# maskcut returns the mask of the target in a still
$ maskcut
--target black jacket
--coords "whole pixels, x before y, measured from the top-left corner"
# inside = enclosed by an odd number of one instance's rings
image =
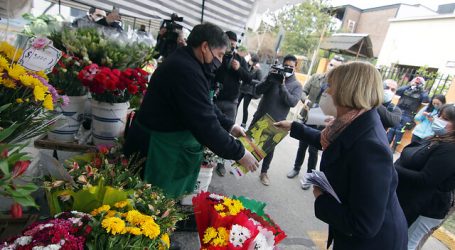
[[[400,124],[402,113],[401,109],[393,104],[394,103],[389,103],[381,105],[377,108],[378,112],[382,123],[386,131],[389,128],[398,126]]]
[[[455,186],[455,144],[439,142],[431,144],[428,140],[421,143],[413,143],[404,148],[399,159],[395,163],[395,167],[398,173],[399,181],[397,192],[400,203],[405,213],[409,226],[413,223],[419,215],[437,219],[443,219],[447,214],[451,206],[451,193]]]
[[[237,101],[239,96],[240,92],[239,88],[241,83],[250,83],[252,78],[248,70],[248,65],[244,58],[236,53],[234,55],[234,59],[240,62],[240,67],[236,72],[229,63],[230,59],[226,57],[223,58],[223,62],[220,68],[216,71],[215,82],[220,83],[220,90],[217,96],[217,100],[224,101]]]
[[[393,158],[389,146],[386,135],[375,108],[361,115],[348,126],[322,154],[320,167],[343,204],[339,204],[331,195],[323,194],[314,201],[315,216],[329,225],[329,244],[333,236],[334,250],[344,249],[349,250],[402,250],[407,249],[407,230],[406,221],[395,192],[398,180],[396,171],[393,167]],[[291,136],[297,139],[305,141],[321,150],[320,138],[321,131],[313,129],[302,124],[294,122],[291,129]]]
[[[172,54],[159,66],[151,77],[147,91],[136,118],[142,124],[149,129],[161,132],[171,132],[189,130],[201,144],[206,146],[216,154],[227,159],[239,160],[244,155],[244,149],[240,142],[231,137],[228,132],[235,123],[223,115],[213,104],[209,96],[210,88],[206,67],[197,60],[190,46],[178,49]],[[125,150],[132,152],[136,149],[146,155],[148,144],[147,137],[134,125],[129,131],[125,147],[131,147]]]

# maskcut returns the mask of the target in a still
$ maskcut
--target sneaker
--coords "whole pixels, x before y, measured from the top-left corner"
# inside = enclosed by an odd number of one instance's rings
[[[267,175],[267,173],[261,173],[260,176],[260,180],[263,185],[268,186],[270,185],[270,181]]]
[[[287,174],[287,178],[293,178],[299,175],[299,171],[297,171],[294,169],[292,170]]]
[[[218,164],[216,168],[216,171],[219,176],[223,177],[226,173],[226,169],[224,165],[225,164]]]

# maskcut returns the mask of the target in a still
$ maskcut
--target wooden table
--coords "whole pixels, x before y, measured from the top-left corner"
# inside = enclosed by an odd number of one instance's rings
[[[79,144],[76,142],[61,142],[57,141],[49,140],[47,134],[41,136],[34,141],[34,146],[39,149],[43,149],[54,150],[53,155],[57,160],[58,158],[57,150],[58,151],[79,152],[84,153],[92,151],[96,151],[96,147],[95,145],[83,144]]]

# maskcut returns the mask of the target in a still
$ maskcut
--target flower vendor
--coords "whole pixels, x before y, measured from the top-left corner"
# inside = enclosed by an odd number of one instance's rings
[[[223,158],[236,160],[251,171],[257,169],[258,163],[249,151],[245,150],[241,143],[235,140],[230,134],[237,137],[244,135],[243,129],[227,118],[212,104],[210,82],[214,75],[213,73],[219,66],[229,41],[221,28],[209,23],[195,26],[188,38],[188,47],[177,49],[155,72],[151,78],[148,89],[135,121],[129,131],[125,144],[125,154],[129,155],[139,152],[141,156],[147,156],[144,171],[144,177],[145,181],[162,188],[169,196],[176,197],[193,191],[203,157],[203,144]]]

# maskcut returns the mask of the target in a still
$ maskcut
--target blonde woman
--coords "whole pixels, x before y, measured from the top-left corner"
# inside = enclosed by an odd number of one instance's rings
[[[396,196],[397,174],[393,166],[393,160],[384,129],[377,112],[376,108],[383,103],[383,86],[380,74],[373,65],[363,62],[352,62],[340,66],[328,72],[328,81],[329,87],[321,97],[320,106],[324,113],[335,117],[322,132],[308,127],[300,123],[285,121],[279,122],[274,125],[291,130],[291,136],[297,139],[306,141],[311,145],[323,150],[320,167],[327,177],[342,202],[338,203],[334,198],[317,187],[313,189],[315,200],[315,216],[329,225],[329,233],[328,246],[333,242],[333,249],[367,250],[397,250],[406,249],[407,237],[407,223]]]

